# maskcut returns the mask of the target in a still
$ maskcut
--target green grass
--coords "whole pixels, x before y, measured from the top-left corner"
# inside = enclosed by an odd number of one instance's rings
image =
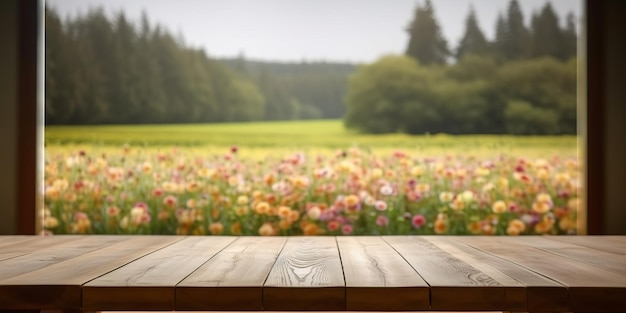
[[[412,135],[398,134],[370,135],[360,134],[344,129],[341,120],[316,120],[314,121],[295,121],[207,124],[161,125],[77,126],[48,126],[45,130],[45,143],[47,148],[85,146],[106,148],[117,147],[127,144],[135,147],[158,148],[175,146],[193,148],[215,148],[220,149],[232,146],[259,151],[310,149],[334,150],[356,147],[378,151],[403,150],[427,154],[446,154],[469,153],[483,155],[496,153],[513,154],[520,153],[527,156],[564,154],[571,155],[577,153],[577,136],[520,136],[498,135]]]

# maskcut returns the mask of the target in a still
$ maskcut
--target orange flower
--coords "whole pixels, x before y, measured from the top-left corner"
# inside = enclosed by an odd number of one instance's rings
[[[278,209],[277,215],[282,219],[286,219],[288,218],[291,211],[291,210],[289,207],[285,206],[280,206]]]
[[[435,233],[438,234],[443,234],[447,232],[448,230],[448,222],[447,224],[448,219],[446,215],[440,213],[435,221],[434,228]]]
[[[506,212],[507,208],[507,206],[505,202],[501,200],[497,200],[499,201],[494,202],[492,206],[492,211],[497,214],[500,214]]]
[[[318,233],[318,227],[316,224],[312,223],[307,223],[303,229],[303,234],[306,235],[317,235]]]
[[[267,214],[269,211],[270,210],[270,206],[268,202],[262,201],[260,202],[259,202],[255,205],[254,209],[257,214]]]
[[[359,204],[360,200],[358,196],[354,195],[349,195],[344,199],[344,203],[345,203],[347,207],[355,207]]]
[[[209,225],[209,229],[210,233],[214,235],[218,235],[222,233],[223,231],[223,224],[219,222],[214,222]]]
[[[258,233],[262,236],[273,236],[277,234],[274,227],[271,223],[264,223],[259,229]]]

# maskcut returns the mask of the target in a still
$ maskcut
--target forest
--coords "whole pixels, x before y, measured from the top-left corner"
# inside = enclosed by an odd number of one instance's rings
[[[527,26],[517,0],[511,0],[497,20],[494,40],[487,40],[478,23],[476,13],[470,9],[466,19],[464,36],[454,48],[442,35],[432,2],[427,0],[408,13],[407,48],[394,55],[383,56],[372,64],[340,63],[330,61],[275,62],[248,60],[242,55],[226,59],[211,58],[204,50],[188,47],[183,39],[153,21],[144,13],[140,21],[132,21],[121,11],[111,17],[100,8],[72,18],[61,18],[54,8],[45,7],[45,50],[45,123],[49,125],[212,123],[246,121],[317,119],[343,119],[346,127],[365,133],[387,133],[514,134],[531,135],[576,133],[576,48],[577,42],[576,17],[570,14],[562,24],[549,2],[534,13]]]

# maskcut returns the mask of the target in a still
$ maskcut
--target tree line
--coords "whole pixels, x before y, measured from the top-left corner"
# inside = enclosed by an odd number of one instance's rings
[[[559,20],[548,1],[540,12],[533,14],[530,27],[524,26],[524,19],[517,0],[510,0],[506,16],[501,13],[497,20],[494,40],[489,42],[479,27],[475,13],[471,8],[466,20],[465,32],[456,50],[451,51],[438,26],[431,1],[427,0],[423,5],[417,7],[413,20],[407,30],[410,37],[405,56],[387,56],[369,65],[362,66],[350,79],[346,100],[348,109],[344,119],[346,126],[364,132],[376,133],[403,132],[414,134],[439,132],[455,134],[476,133],[498,134],[503,133],[530,135],[549,134],[576,134],[576,113],[576,33],[574,16],[569,13],[565,27],[559,26]],[[452,57],[457,61],[449,64]]]
[[[101,9],[93,9],[84,15],[62,20],[53,8],[45,7],[46,37],[45,123],[49,125],[62,124],[130,124],[153,123],[191,123],[328,118],[341,118],[345,112],[344,97],[347,86],[347,77],[355,71],[356,65],[325,62],[281,63],[255,62],[242,58],[219,60],[208,57],[203,50],[188,47],[182,38],[175,37],[165,28],[151,24],[146,14],[142,15],[140,23],[136,26],[121,12],[110,18]]]
[[[454,50],[441,34],[431,1],[427,0],[418,6],[407,30],[409,38],[404,56],[386,56],[371,64],[358,65],[345,63],[314,62],[287,63],[251,61],[242,56],[229,59],[212,59],[202,50],[187,46],[182,38],[173,35],[160,25],[151,23],[145,13],[137,23],[133,23],[121,12],[109,17],[100,9],[93,9],[82,15],[62,20],[54,8],[46,7],[46,75],[45,114],[46,124],[210,123],[235,121],[342,118],[347,126],[363,132],[458,133],[567,134],[576,133],[576,41],[575,16],[569,14],[563,27],[549,2],[533,15],[527,27],[517,0],[510,0],[506,13],[499,15],[493,41],[488,41],[478,24],[478,17],[472,8],[467,15],[464,35]]]

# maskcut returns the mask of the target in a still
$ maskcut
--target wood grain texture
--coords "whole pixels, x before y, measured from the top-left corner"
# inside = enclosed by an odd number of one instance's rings
[[[264,310],[345,310],[346,306],[345,297],[345,283],[338,249],[335,237],[290,237],[285,245],[272,269],[269,274],[263,289],[264,295]]]
[[[523,291],[516,287],[513,281],[513,288],[506,288],[506,301],[507,311],[553,312],[567,311],[568,307],[568,292],[565,286],[535,273],[523,267],[516,264],[494,256],[458,241],[458,237],[444,236],[438,236],[436,237],[426,237],[430,241],[436,243],[438,247],[442,248],[458,257],[468,256],[472,259],[462,258],[467,262],[487,273],[492,273],[491,269],[480,266],[481,263],[488,265],[506,275],[523,286]],[[497,278],[497,280],[505,285],[510,285],[505,278]],[[494,277],[499,277],[494,272]]]
[[[127,237],[103,236],[91,236],[69,244],[81,243],[79,247],[92,247],[92,243],[98,247],[78,254],[73,250],[65,249],[68,254],[61,257],[62,261],[54,262],[49,261],[50,256],[45,256],[47,248],[43,250],[45,263],[53,265],[43,267],[39,266],[29,266],[38,270],[28,270],[20,275],[5,279],[0,281],[0,302],[4,307],[12,309],[80,309],[82,304],[82,298],[81,285],[149,253],[182,239],[182,237],[148,236]],[[35,264],[39,259],[30,260]],[[115,239],[119,242],[111,244]],[[100,245],[96,245],[98,241],[102,241]],[[8,261],[18,260],[17,257]]]
[[[579,245],[590,249],[599,250],[615,254],[626,255],[626,236],[553,236],[548,239]]]
[[[261,239],[254,237],[240,237],[178,284],[176,291],[176,310],[263,310],[263,285],[268,275],[287,239],[286,237],[270,237]]]
[[[26,237],[0,236],[0,254],[17,254],[0,261],[0,310],[160,310],[321,311],[370,310],[387,311],[449,310],[466,311],[493,310],[543,312],[623,312],[626,305],[626,275],[622,250],[626,237],[441,237],[394,236],[378,237],[189,237],[163,236],[84,236]]]
[[[385,310],[389,311],[426,310],[430,308],[429,290],[428,285],[407,262],[404,258],[379,237],[368,237],[337,237],[346,284],[346,309],[356,311]]]
[[[557,255],[526,245],[516,243],[512,240],[506,238],[488,237],[459,237],[458,240],[498,257],[506,259],[559,282],[568,287],[569,297],[568,311],[583,312],[591,310],[587,303],[595,303],[595,310],[599,312],[613,312],[623,310],[626,305],[626,276],[620,275],[610,271],[568,258]],[[527,241],[538,240],[532,237],[525,237]],[[589,253],[593,254],[596,250],[590,249]]]
[[[176,310],[175,286],[183,279],[225,247],[236,239],[235,237],[188,237],[183,239],[134,261],[118,269],[92,280],[83,286],[83,309],[91,311],[116,310]]]
[[[107,236],[78,237],[42,237],[38,240],[22,247],[27,253],[1,262],[0,273],[0,282],[5,279],[38,270],[96,250],[101,249],[113,244],[125,241],[130,239],[130,237],[118,236]],[[50,242],[59,244],[48,244]]]
[[[66,243],[83,238],[85,236],[51,236],[47,237],[37,236],[9,236],[9,239],[2,237],[2,241],[0,241],[0,261],[1,261],[28,254],[36,252],[42,249]]]
[[[601,250],[590,249],[585,247],[564,241],[552,240],[547,237],[533,238],[533,240],[526,240],[522,237],[511,237],[510,241],[523,245],[539,249],[544,251],[550,253],[599,267],[622,275],[626,275],[626,255],[617,254],[611,253]]]
[[[387,236],[382,237],[411,264],[430,286],[431,292],[431,310],[504,310],[506,306],[506,287],[492,277],[421,237],[409,236]]]

